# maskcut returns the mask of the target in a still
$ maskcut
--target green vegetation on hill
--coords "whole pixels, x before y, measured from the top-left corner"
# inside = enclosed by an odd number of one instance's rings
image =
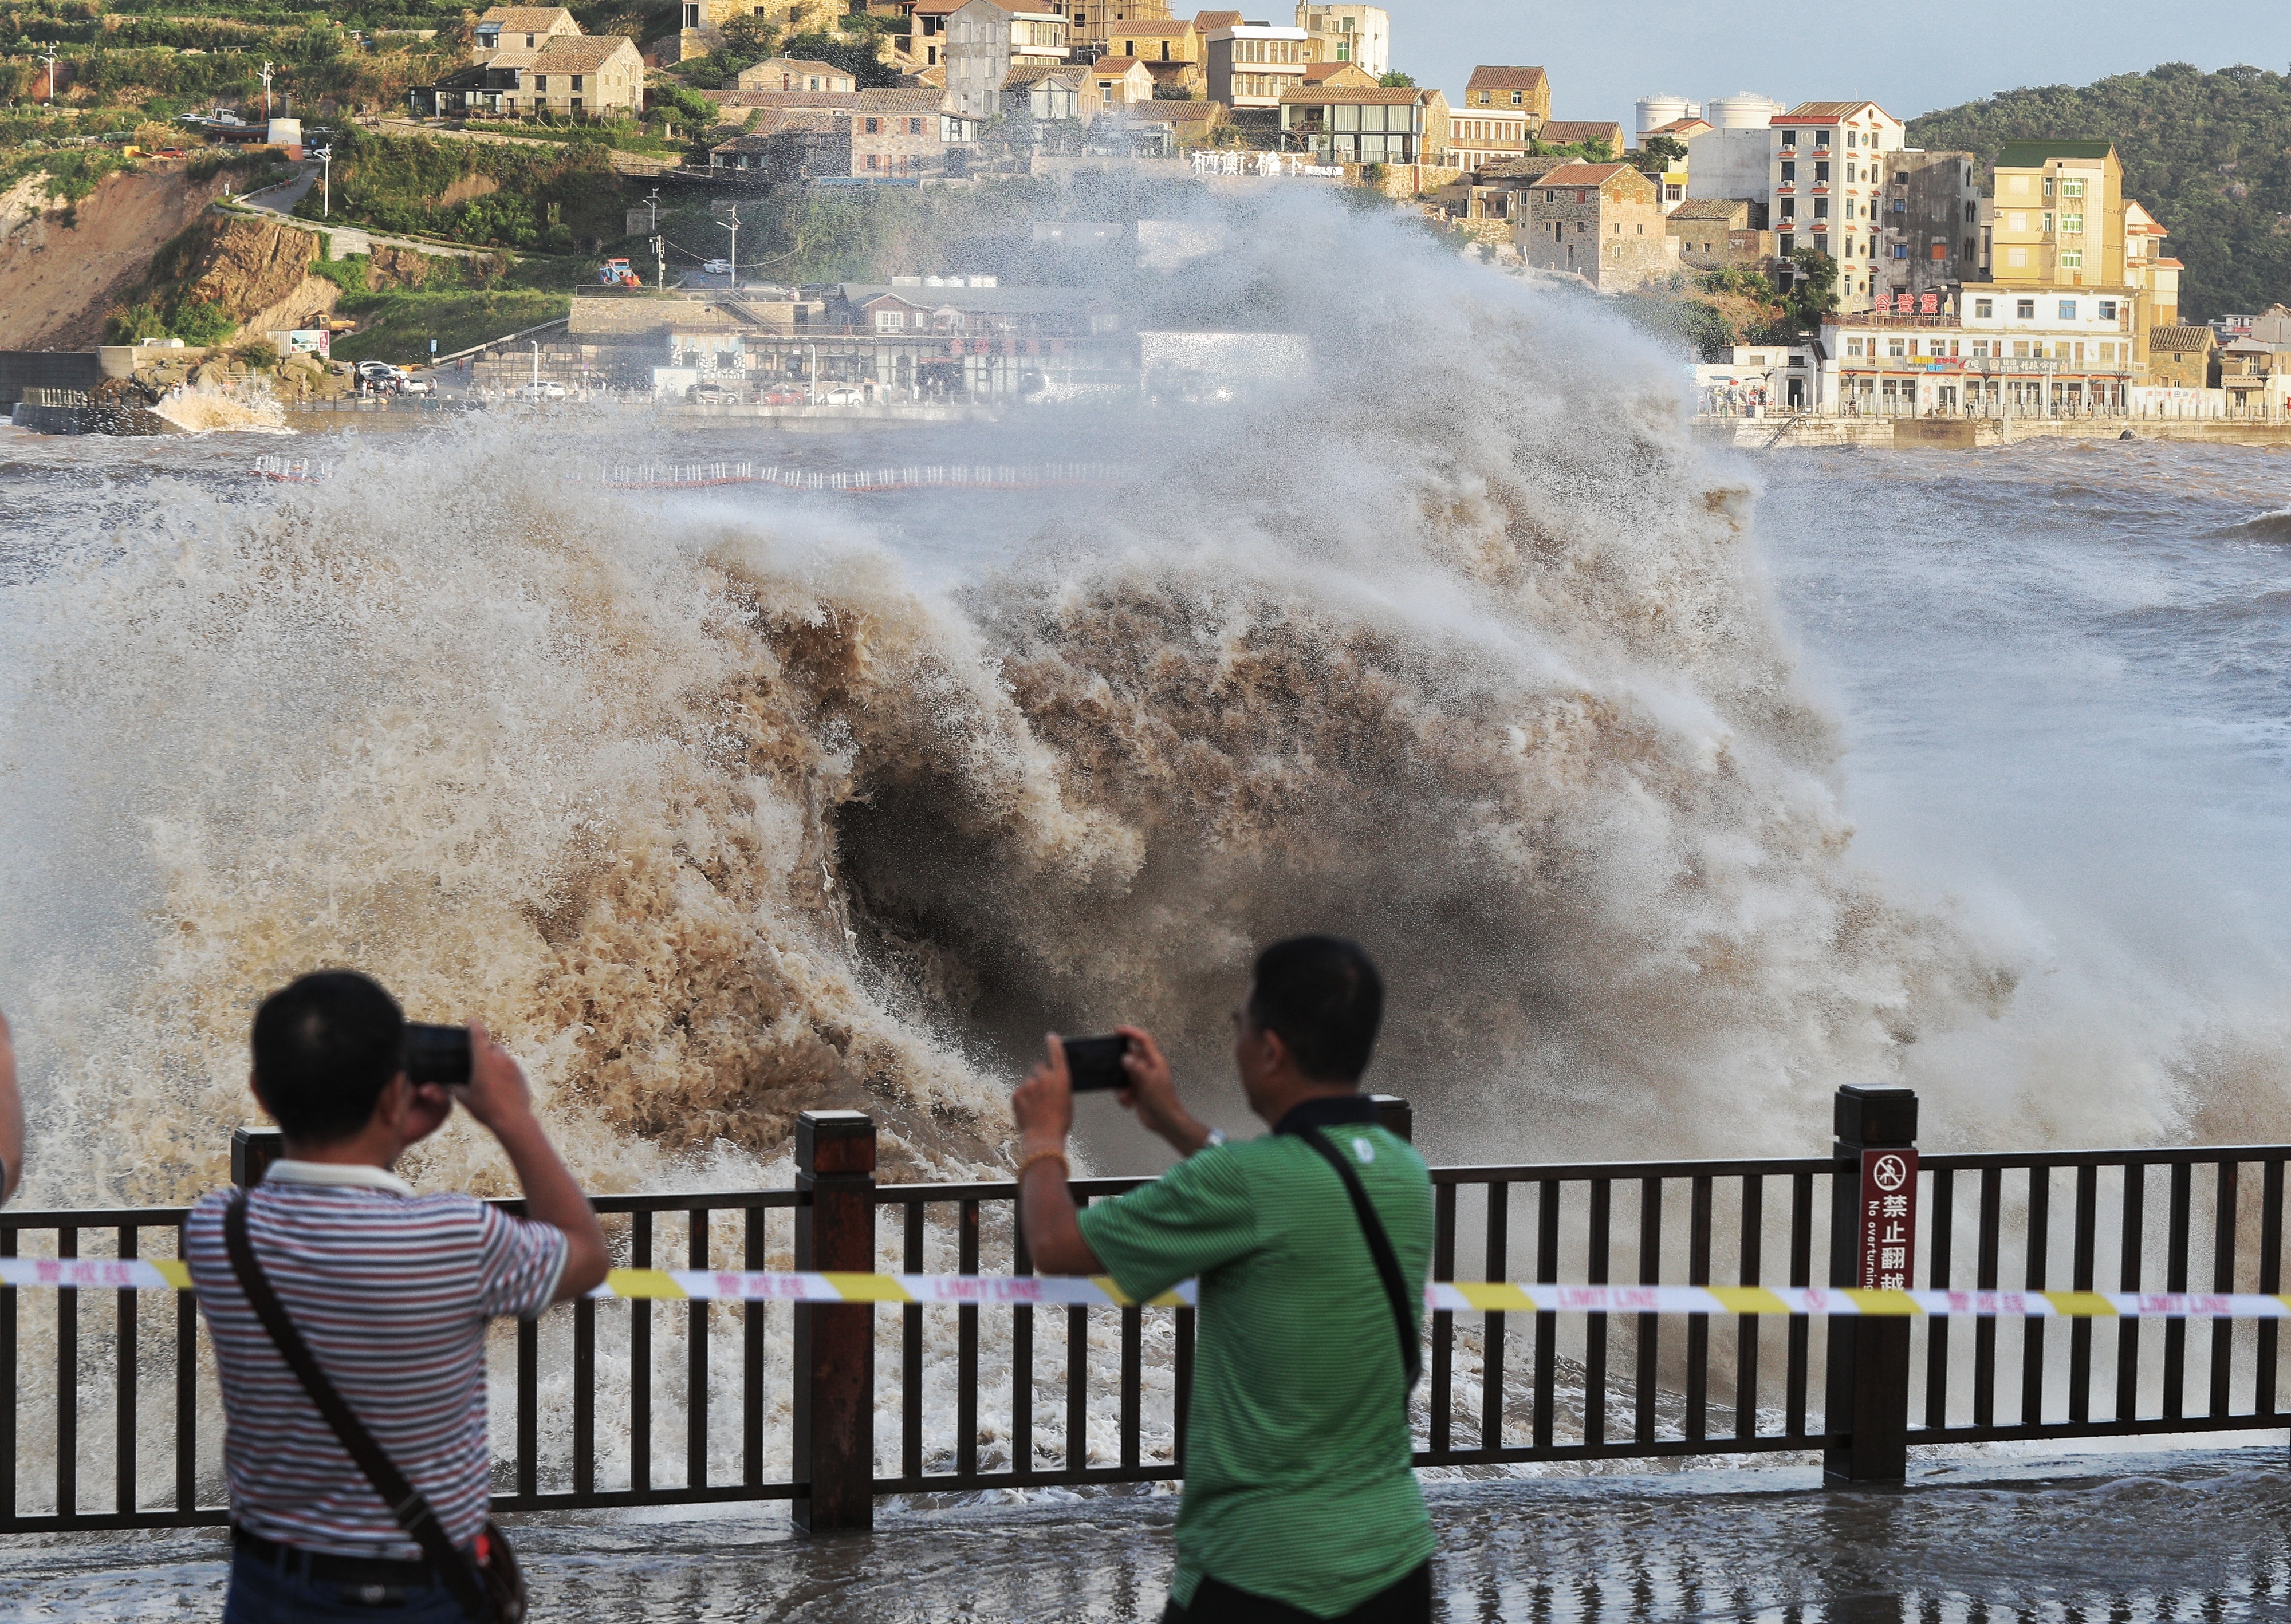
[[[2181,308],[2185,318],[2197,321],[2230,311],[2253,311],[2291,298],[2291,76],[2241,65],[2207,74],[2186,63],[2167,63],[2144,74],[2118,75],[2089,85],[2025,88],[1925,115],[1908,125],[1909,144],[1930,149],[1971,150],[1990,165],[2007,140],[2108,139],[2117,146],[2127,196],[2139,200],[2172,234],[2166,247],[2185,263]]]
[[[389,232],[421,234],[470,244],[569,251],[582,241],[609,241],[623,235],[623,205],[603,141],[507,144],[420,137],[383,136],[356,129],[344,131],[334,141],[331,218]],[[318,220],[323,199],[314,190],[293,211],[300,219]]]
[[[478,292],[390,292],[346,296],[340,309],[361,322],[359,332],[337,337],[332,347],[333,356],[343,360],[382,359],[398,363],[426,362],[433,337],[442,356],[567,315],[572,299],[568,293],[507,288]]]

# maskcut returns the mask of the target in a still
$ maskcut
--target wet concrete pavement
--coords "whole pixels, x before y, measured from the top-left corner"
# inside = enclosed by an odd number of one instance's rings
[[[1827,1491],[1813,1469],[1697,1470],[1658,1477],[1552,1478],[1435,1484],[1428,1489],[1442,1540],[1436,1581],[1443,1624],[1510,1624],[1513,1620],[1768,1620],[1842,1624],[1992,1620],[2291,1619],[2291,1475],[2280,1444],[2198,1453],[1921,1464],[1905,1491]],[[535,1621],[724,1620],[854,1624],[1019,1620],[1148,1624],[1161,1612],[1177,1500],[1162,1493],[923,1510],[888,1507],[875,1535],[803,1540],[790,1533],[780,1506],[709,1515],[595,1514],[524,1519],[516,1534],[534,1583]],[[16,1540],[0,1555],[0,1615],[14,1619],[173,1620],[220,1616],[224,1576],[219,1534]]]

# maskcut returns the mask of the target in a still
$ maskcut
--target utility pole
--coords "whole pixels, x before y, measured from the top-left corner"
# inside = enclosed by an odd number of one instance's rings
[[[657,228],[657,209],[658,189],[655,186],[650,191],[648,200],[651,212],[650,229],[656,231]]]
[[[265,119],[268,124],[270,115],[271,84],[274,73],[274,65],[266,60],[260,70],[260,74],[263,85]]]
[[[664,238],[656,235],[652,239],[652,245],[655,248],[656,260],[655,288],[665,287],[664,254]]]
[[[727,218],[718,222],[731,233],[731,245],[729,260],[731,288],[737,291],[736,244],[736,236],[740,222],[736,204],[729,209]]]
[[[46,105],[52,106],[52,97],[54,87],[54,75],[57,54],[52,48],[44,57],[47,66],[47,84]]]
[[[322,218],[330,218],[330,179],[331,145],[316,149],[316,155],[322,162]]]
[[[532,382],[536,390],[540,381],[538,369],[539,357],[539,344],[537,340],[528,340],[532,351]]]

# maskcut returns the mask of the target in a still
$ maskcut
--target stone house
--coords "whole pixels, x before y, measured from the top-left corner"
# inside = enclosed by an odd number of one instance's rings
[[[723,28],[734,19],[751,15],[778,28],[783,36],[803,33],[832,33],[840,28],[848,6],[840,0],[680,0],[679,28],[672,50],[663,50],[663,60],[680,61],[703,55],[725,43]]]
[[[1666,217],[1666,231],[1679,242],[1679,262],[1692,269],[1712,270],[1728,269],[1764,269],[1773,261],[1776,253],[1776,235],[1765,229],[1766,212],[1764,202],[1753,199],[1690,199],[1670,209]]]
[[[1200,97],[1206,90],[1202,39],[1191,20],[1146,18],[1136,15],[1111,23],[1102,36],[1103,54],[1136,59],[1144,65],[1160,93],[1175,97],[1180,92],[1189,98]]]
[[[2219,386],[2226,391],[2231,406],[2247,406],[2268,396],[2270,380],[2274,372],[2277,358],[2270,346],[2247,335],[2233,340],[2217,350]]]
[[[2219,387],[2215,372],[2216,336],[2208,326],[2170,325],[2150,328],[2148,337],[2146,382],[2149,385],[2181,389],[2201,389]]]
[[[945,116],[945,93],[934,89],[871,89],[850,94],[847,105],[767,109],[758,128],[711,149],[711,169],[756,173],[760,180],[903,183],[942,177],[949,173],[949,149],[964,147],[971,134],[967,122]]]
[[[1135,58],[1109,56],[1099,59],[1092,71],[1101,106],[1124,106],[1154,99],[1154,79],[1143,63]]]
[[[1128,121],[1134,125],[1168,125],[1171,146],[1196,146],[1209,143],[1217,130],[1228,121],[1228,114],[1222,103],[1204,100],[1179,100],[1163,97],[1131,105],[1126,111]]]
[[[1527,155],[1531,141],[1548,119],[1551,89],[1541,67],[1475,66],[1467,85],[1463,104],[1452,110],[1453,142],[1460,168],[1477,169],[1487,164]]]
[[[1378,84],[1379,79],[1356,65],[1349,62],[1317,62],[1306,64],[1299,84],[1307,87],[1363,87]]]
[[[1014,63],[1002,85],[1001,111],[1004,118],[1032,121],[1036,127],[1057,125],[1087,126],[1095,122],[1104,103],[1093,68],[1087,65],[1023,59]]]
[[[559,36],[545,38],[525,73],[527,110],[546,109],[560,116],[607,113],[634,116],[642,107],[646,68],[635,44],[624,36]]]
[[[1514,243],[1529,267],[1577,273],[1602,292],[1628,291],[1678,268],[1679,239],[1668,234],[1654,182],[1628,165],[1571,163],[1552,170],[1526,187],[1524,216],[1514,224]]]
[[[736,88],[743,91],[822,92],[856,92],[858,88],[854,76],[827,62],[776,57],[741,70],[736,78]]]
[[[499,52],[506,50],[537,51],[544,38],[563,35],[578,35],[583,32],[568,9],[558,8],[494,6],[481,14],[473,31],[472,62],[486,63]]]

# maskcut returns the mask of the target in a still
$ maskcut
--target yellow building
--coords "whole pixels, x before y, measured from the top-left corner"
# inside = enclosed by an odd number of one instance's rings
[[[681,0],[679,60],[703,55],[724,43],[723,28],[734,19],[750,15],[779,29],[782,37],[800,34],[839,32],[849,6],[841,0]]]
[[[2159,328],[2177,326],[2179,319],[2179,281],[2183,264],[2163,249],[2163,240],[2170,234],[2135,200],[2126,200],[2124,204],[2126,274],[2129,285],[2145,294],[2150,326]]]
[[[1995,169],[1992,278],[1999,285],[2126,287],[2125,215],[2121,166],[2111,143],[2105,141],[2007,141]]]

